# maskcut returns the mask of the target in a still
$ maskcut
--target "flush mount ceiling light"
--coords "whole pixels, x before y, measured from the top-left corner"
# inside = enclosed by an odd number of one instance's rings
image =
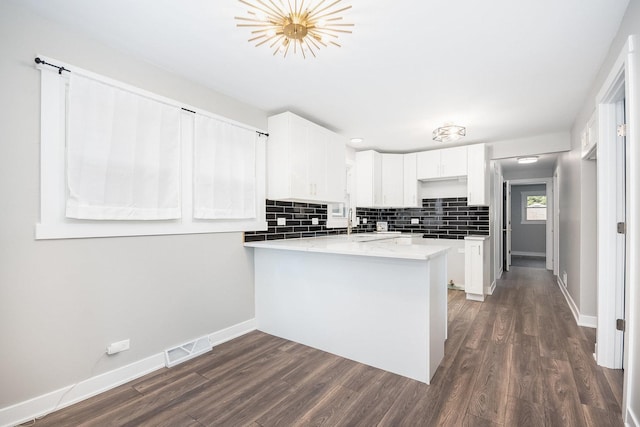
[[[522,157],[517,159],[517,162],[520,164],[527,164],[534,163],[538,161],[538,156],[530,156],[528,157]]]
[[[252,36],[248,42],[256,42],[256,46],[266,45],[273,50],[274,56],[281,52],[285,58],[291,49],[295,55],[299,51],[305,59],[309,52],[315,57],[318,50],[323,46],[333,45],[341,47],[336,41],[340,33],[352,33],[348,28],[355,24],[342,23],[343,17],[338,15],[352,7],[350,6],[340,7],[341,0],[319,0],[292,0],[257,0],[252,1],[256,4],[243,0],[238,0],[249,8],[247,17],[235,17],[239,22],[237,27],[249,27],[256,28],[251,32]]]
[[[350,141],[351,143],[356,144],[362,143],[364,140],[363,138],[359,137],[354,137],[356,138],[351,138]]]
[[[440,127],[434,130],[432,136],[434,141],[444,142],[455,141],[465,136],[466,134],[466,127],[449,124],[447,124],[442,127]]]

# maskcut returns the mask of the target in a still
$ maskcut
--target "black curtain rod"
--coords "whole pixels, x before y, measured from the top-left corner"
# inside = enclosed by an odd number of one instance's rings
[[[256,131],[257,134],[263,136],[269,137],[269,133],[265,133],[260,131]]]
[[[46,62],[38,57],[35,58],[35,63],[38,64],[42,64],[50,66],[58,69],[58,72],[61,76],[63,70],[64,71],[70,72],[70,70],[63,67],[64,66],[59,66],[52,64]]]

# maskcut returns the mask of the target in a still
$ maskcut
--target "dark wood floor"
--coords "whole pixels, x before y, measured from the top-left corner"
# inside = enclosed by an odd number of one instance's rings
[[[530,256],[520,256],[512,255],[511,260],[512,261],[511,265],[513,266],[524,267],[537,268],[546,269],[546,257]]]
[[[164,369],[36,421],[38,426],[273,426],[567,426],[621,426],[622,373],[597,367],[593,361],[594,331],[577,326],[566,303],[551,274],[545,270],[515,267],[500,281],[494,294],[483,303],[467,301],[463,292],[449,291],[449,337],[446,343],[446,355],[430,386],[259,332],[254,332],[217,347],[208,354],[170,369]]]

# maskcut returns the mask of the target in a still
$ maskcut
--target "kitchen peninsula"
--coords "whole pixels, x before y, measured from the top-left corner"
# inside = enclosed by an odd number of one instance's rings
[[[421,238],[395,235],[359,234],[314,238],[249,242],[245,246],[254,248],[256,314],[257,328],[262,331],[429,384],[444,355],[444,344],[447,332],[447,290],[446,286],[447,254],[449,248],[424,244]]]

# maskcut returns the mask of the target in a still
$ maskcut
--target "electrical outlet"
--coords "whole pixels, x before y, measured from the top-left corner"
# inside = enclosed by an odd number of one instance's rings
[[[318,225],[319,223],[319,219],[316,217],[315,217],[311,219],[312,221],[312,225]]]
[[[107,353],[108,355],[112,355],[129,349],[130,347],[130,341],[131,340],[128,339],[121,341],[110,344],[107,348]]]
[[[277,226],[286,226],[286,218],[277,218]]]
[[[419,218],[411,218],[411,224],[419,224]]]
[[[567,281],[567,274],[565,270],[563,273],[563,283],[566,288],[568,284]]]
[[[367,218],[365,217],[362,218],[362,223],[365,224],[367,224]]]

